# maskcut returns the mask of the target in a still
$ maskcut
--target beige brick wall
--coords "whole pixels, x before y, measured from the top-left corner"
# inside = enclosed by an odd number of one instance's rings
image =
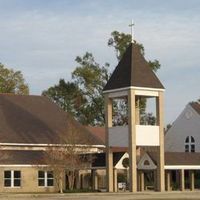
[[[51,187],[39,187],[38,184],[38,172],[39,168],[37,167],[16,167],[12,166],[14,167],[0,167],[0,192],[10,192],[8,193],[15,192],[22,192],[20,193],[29,192],[56,192],[59,190],[55,187],[57,186]],[[21,172],[21,187],[15,188],[8,187],[4,187],[4,171],[6,170],[20,170]],[[55,180],[54,181],[54,185],[56,185]]]

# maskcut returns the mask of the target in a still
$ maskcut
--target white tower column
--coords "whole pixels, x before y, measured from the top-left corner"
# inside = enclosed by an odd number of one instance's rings
[[[165,191],[165,181],[164,160],[164,128],[163,121],[164,123],[163,116],[163,102],[164,104],[163,92],[159,92],[159,94],[157,98],[156,97],[157,117],[157,125],[159,125],[159,143],[160,143],[158,147],[157,156],[157,190],[160,191]]]
[[[130,189],[129,187],[130,192],[136,192],[137,190],[137,171],[136,154],[136,128],[135,105],[135,95],[134,90],[130,89],[128,95],[128,120],[129,140],[129,162],[130,184]]]
[[[106,94],[105,97],[105,112],[106,130],[106,167],[107,185],[107,191],[109,192],[113,192],[113,159],[113,153],[109,145],[109,127],[112,127],[112,99],[110,99],[108,94]]]

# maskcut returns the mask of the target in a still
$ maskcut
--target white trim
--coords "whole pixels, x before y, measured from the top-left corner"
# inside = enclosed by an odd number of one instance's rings
[[[125,158],[129,158],[129,157],[128,153],[124,153],[124,154],[116,164],[114,167],[116,169],[126,169],[123,165],[122,163]]]
[[[73,146],[70,144],[38,144],[30,143],[32,144],[20,143],[0,143],[1,146],[4,146],[2,145],[7,146],[46,146],[44,147],[53,146],[61,146],[59,147],[66,146]],[[88,147],[101,148],[105,148],[105,145],[87,145],[77,144],[74,146],[79,147]]]
[[[33,164],[35,165],[25,164],[13,164],[15,165],[10,164],[6,165],[7,164],[3,164],[1,165],[0,166],[1,167],[6,167],[10,168],[15,167],[47,167],[50,165],[37,165]]]
[[[143,96],[154,97],[158,97],[159,96],[159,92],[157,91],[151,91],[147,90],[149,91],[139,90],[135,90],[135,95],[138,96]]]
[[[178,169],[176,170],[181,169],[199,169],[200,171],[200,165],[166,165],[165,164],[164,169]],[[9,164],[10,165],[3,164],[5,165],[0,165],[0,167],[5,167],[9,168],[18,167],[47,167],[51,165],[37,165],[33,164],[35,165],[26,164],[22,165],[24,164],[13,164],[15,165]],[[107,167],[102,166],[100,167],[92,167],[88,169],[104,169]],[[13,169],[7,169],[11,171]],[[5,170],[6,172],[6,169]]]
[[[128,87],[120,88],[108,90],[103,91],[103,94],[114,92],[118,92],[123,90],[134,89],[140,90],[153,91],[165,91],[165,89],[157,88],[153,88],[143,87],[139,87],[132,86]]]
[[[109,98],[115,98],[124,97],[128,96],[128,91],[126,90],[124,91],[122,91],[109,93]]]
[[[199,169],[200,171],[200,165],[167,165],[163,167],[165,168],[163,169],[172,169],[176,170],[181,169]]]

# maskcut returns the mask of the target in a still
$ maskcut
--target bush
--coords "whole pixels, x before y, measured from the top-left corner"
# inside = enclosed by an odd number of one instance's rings
[[[119,173],[117,179],[118,182],[127,182],[127,179],[126,174]]]
[[[68,190],[64,190],[64,193],[84,193],[95,192],[97,192],[91,189],[86,188],[84,189],[78,189]]]

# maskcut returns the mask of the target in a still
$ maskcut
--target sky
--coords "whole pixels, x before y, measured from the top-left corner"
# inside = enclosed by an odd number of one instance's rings
[[[42,91],[58,83],[59,79],[71,80],[71,72],[76,68],[77,64],[75,61],[76,56],[82,56],[87,51],[93,53],[96,61],[102,65],[106,62],[110,63],[112,71],[117,64],[114,50],[106,45],[111,32],[115,30],[126,33],[130,33],[130,27],[128,26],[133,18],[135,24],[134,31],[134,38],[145,46],[145,58],[148,60],[158,59],[162,67],[157,74],[166,89],[165,94],[165,124],[172,123],[184,108],[188,102],[194,101],[200,98],[200,1],[198,0],[132,0],[27,0],[0,0],[0,62],[10,68],[21,71],[30,88],[30,94],[40,95]]]

